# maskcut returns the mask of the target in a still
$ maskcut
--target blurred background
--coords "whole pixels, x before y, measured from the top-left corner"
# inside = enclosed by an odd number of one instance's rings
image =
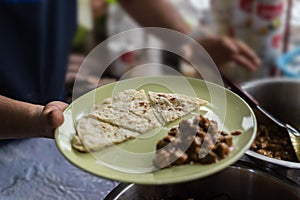
[[[188,24],[194,29],[202,30],[207,34],[212,34],[225,35],[242,40],[257,53],[262,61],[262,66],[257,72],[251,72],[232,63],[222,66],[227,74],[237,82],[243,82],[268,77],[282,76],[296,78],[300,78],[300,58],[297,53],[300,43],[300,0],[222,0],[170,0],[182,15]],[[139,26],[120,6],[116,0],[78,0],[78,24],[77,33],[74,39],[72,52],[70,56],[69,72],[67,76],[67,87],[70,92],[72,86],[72,81],[80,65],[88,53],[100,43],[109,37],[126,30],[139,27]],[[105,79],[99,84],[104,84],[117,79],[133,67],[147,63],[161,63],[171,67],[187,76],[198,76],[194,68],[190,66],[179,57],[171,53],[161,50],[145,49],[140,51],[129,52],[121,56],[113,62],[106,71],[104,75]],[[109,55],[113,53],[124,51],[129,47],[133,47],[138,44],[154,43],[163,45],[162,41],[140,30],[136,35],[130,35],[123,41],[115,40],[109,43],[106,48]],[[90,83],[98,80],[87,72],[88,76],[82,77],[83,81],[83,87],[89,87]],[[159,75],[161,72],[159,68],[150,68],[143,73],[150,75]]]

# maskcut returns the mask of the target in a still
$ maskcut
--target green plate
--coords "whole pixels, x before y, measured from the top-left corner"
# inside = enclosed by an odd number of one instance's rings
[[[256,131],[256,121],[254,113],[248,105],[239,96],[224,88],[214,84],[197,79],[187,78],[176,76],[162,76],[160,77],[143,77],[124,80],[103,86],[87,93],[74,101],[64,112],[65,120],[64,124],[56,130],[55,137],[56,143],[60,151],[65,157],[65,158],[78,167],[97,176],[123,182],[129,182],[143,184],[167,184],[188,181],[208,176],[221,170],[234,163],[247,151],[254,140]],[[217,121],[219,125],[219,129],[229,131],[240,130],[244,133],[233,137],[233,149],[228,157],[216,163],[204,165],[199,164],[178,166],[154,171],[151,163],[155,153],[155,146],[158,141],[166,135],[169,128],[178,124],[179,120],[169,124],[169,125],[161,130],[146,134],[136,139],[93,153],[81,153],[73,149],[71,145],[71,140],[75,132],[74,124],[76,124],[76,120],[89,111],[94,103],[111,96],[115,93],[129,88],[150,90],[158,92],[169,92],[185,94],[191,96],[196,96],[209,102],[206,106],[202,107],[199,112],[209,118]],[[194,112],[184,118],[190,118],[200,113]]]

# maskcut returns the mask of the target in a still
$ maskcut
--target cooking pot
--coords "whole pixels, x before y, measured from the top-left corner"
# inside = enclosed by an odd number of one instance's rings
[[[118,186],[105,198],[106,200],[135,199],[149,199],[153,200],[160,199],[223,199],[225,200],[230,199],[251,199],[263,200],[270,199],[274,200],[279,199],[287,199],[291,200],[296,199],[300,199],[300,191],[296,185],[281,177],[280,178],[260,170],[249,164],[240,161],[220,172],[204,178],[189,182],[169,185],[143,185],[122,183]]]
[[[258,101],[264,108],[275,116],[279,119],[292,125],[300,129],[300,80],[293,79],[279,78],[274,78],[272,79],[266,79],[258,80],[246,83],[242,85],[243,90],[244,89],[258,100]],[[262,155],[250,150],[245,153],[252,158],[257,162],[261,161],[260,163],[272,168],[280,167],[280,166],[288,168],[300,169],[300,163],[296,162],[292,162],[280,160]],[[256,116],[259,124],[260,119],[259,116]]]
[[[263,107],[279,119],[290,124],[299,129],[300,127],[300,79],[275,78],[265,79],[248,82],[242,85],[242,88],[256,98]],[[291,162],[268,157],[257,153],[253,151],[249,150],[246,153],[246,161],[254,162],[261,167],[265,169],[270,170],[293,181],[299,185],[300,185],[300,162]],[[259,115],[257,115],[258,124],[260,121]]]

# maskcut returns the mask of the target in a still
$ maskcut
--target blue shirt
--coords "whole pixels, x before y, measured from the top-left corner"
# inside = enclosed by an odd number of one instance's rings
[[[44,104],[53,100],[62,100],[63,96],[65,75],[67,67],[68,57],[76,27],[76,0],[0,0],[0,94],[12,98],[33,103]]]

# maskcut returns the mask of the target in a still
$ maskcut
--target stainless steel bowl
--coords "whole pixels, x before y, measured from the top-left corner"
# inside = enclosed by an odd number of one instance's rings
[[[233,165],[218,173],[205,178],[196,180],[191,182],[182,183],[170,185],[142,185],[122,183],[113,190],[106,198],[106,200],[137,199],[137,200],[144,199],[158,200],[163,199],[220,199],[224,200],[235,199],[251,199],[263,200],[270,199],[275,200],[280,199],[287,199],[291,200],[296,199],[300,199],[300,191],[298,187],[283,178],[279,178],[257,169],[253,166],[239,161]]]
[[[260,104],[275,116],[281,120],[291,124],[296,127],[300,128],[300,79],[293,79],[277,78],[275,79],[266,79],[249,82],[244,84],[242,87],[244,89],[258,100]],[[271,168],[283,167],[295,169],[300,169],[300,163],[292,162],[285,161],[267,157],[250,150],[245,153],[252,158],[257,162]],[[259,117],[257,120],[259,121]]]

